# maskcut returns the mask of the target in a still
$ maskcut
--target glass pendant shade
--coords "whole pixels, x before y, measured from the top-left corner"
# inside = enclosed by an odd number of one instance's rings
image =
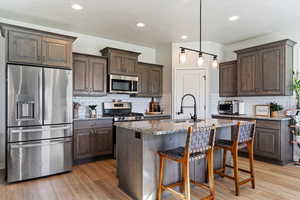
[[[186,63],[187,57],[187,56],[184,50],[183,49],[180,53],[180,58],[179,56],[180,61],[180,64],[182,64]]]
[[[213,68],[217,68],[218,67],[218,63],[217,58],[214,58],[213,63],[212,61],[212,66]]]
[[[200,53],[197,61],[198,66],[202,66],[204,62],[204,59],[202,55]]]

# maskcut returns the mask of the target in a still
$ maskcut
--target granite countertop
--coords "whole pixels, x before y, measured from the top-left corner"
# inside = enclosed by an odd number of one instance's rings
[[[271,117],[267,117],[251,115],[234,115],[218,114],[212,114],[212,117],[216,117],[233,118],[241,118],[250,119],[267,120],[279,121],[286,120],[290,120],[291,118],[287,116]]]
[[[181,132],[185,132],[189,126],[203,127],[212,125],[214,124],[217,128],[228,127],[237,125],[238,121],[234,120],[214,119],[208,119],[210,120],[205,120],[194,123],[189,120],[183,121],[184,120],[179,121],[173,120],[156,120],[146,121],[124,122],[119,122],[115,123],[116,126],[140,132],[143,134],[158,135],[171,134]]]
[[[98,115],[96,118],[92,118],[87,116],[85,117],[74,118],[73,121],[89,120],[111,120],[114,118],[112,117],[103,117],[102,115]]]
[[[166,114],[163,113],[159,114],[144,114],[145,119],[146,118],[157,117],[171,117],[171,114]]]

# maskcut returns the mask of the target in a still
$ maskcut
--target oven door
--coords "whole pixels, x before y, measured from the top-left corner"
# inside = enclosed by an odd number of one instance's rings
[[[137,89],[138,77],[124,76],[114,75],[110,75],[110,83],[109,88],[110,88],[109,92],[112,93],[119,93],[132,94],[137,93]]]

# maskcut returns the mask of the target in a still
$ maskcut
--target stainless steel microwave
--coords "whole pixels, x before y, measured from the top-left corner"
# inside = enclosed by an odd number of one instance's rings
[[[114,75],[110,74],[109,77],[109,93],[113,93],[130,94],[134,94],[138,93],[138,77],[136,76],[130,76]]]

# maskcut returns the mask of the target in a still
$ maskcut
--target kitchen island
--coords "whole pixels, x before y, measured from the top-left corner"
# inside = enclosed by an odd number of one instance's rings
[[[159,160],[157,152],[161,150],[165,150],[175,148],[180,146],[184,146],[186,139],[186,131],[189,126],[194,126],[201,127],[215,124],[217,128],[216,137],[218,139],[231,139],[231,127],[235,126],[238,121],[232,120],[212,119],[210,120],[200,121],[195,123],[190,121],[156,120],[148,121],[124,122],[116,123],[117,167],[117,174],[119,181],[119,187],[130,196],[135,199],[142,200],[152,200],[156,199],[156,193],[158,180]],[[165,171],[164,184],[176,183],[180,179],[180,169],[178,163],[170,161],[166,161],[165,166]],[[190,163],[190,177],[199,182],[204,182],[206,177],[206,161],[203,159]],[[221,150],[215,150],[214,157],[214,167],[219,169],[223,158]],[[168,192],[164,192],[164,195],[168,195]],[[230,155],[226,157],[230,160]]]

